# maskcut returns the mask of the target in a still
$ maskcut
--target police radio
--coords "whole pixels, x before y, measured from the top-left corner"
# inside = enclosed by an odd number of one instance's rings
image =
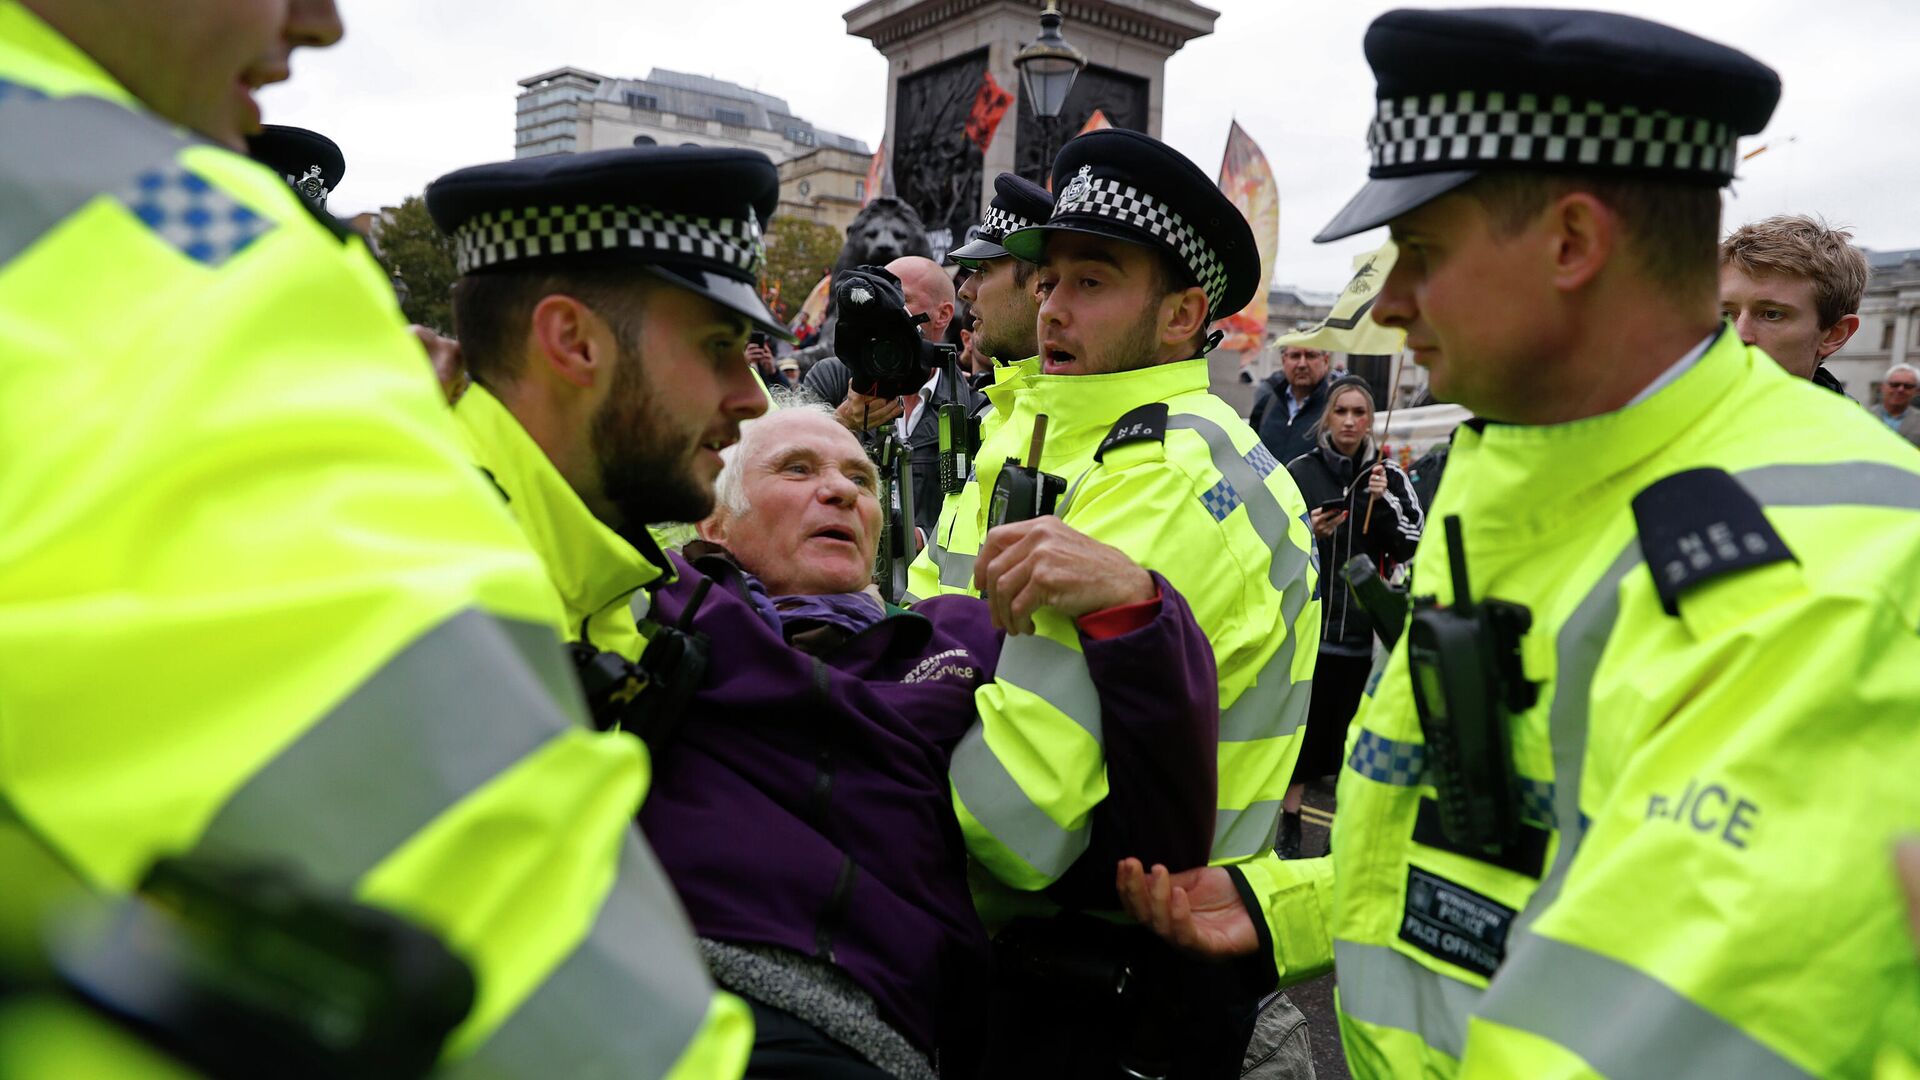
[[[1059,498],[1064,493],[1066,484],[1063,478],[1039,470],[1047,423],[1046,414],[1039,414],[1036,419],[1027,462],[1024,466],[1015,466],[1010,459],[1001,469],[994,485],[988,512],[988,528],[1053,514]]]
[[[907,591],[908,570],[918,551],[915,529],[913,493],[909,448],[896,436],[889,432],[882,439],[874,456],[880,478],[879,500],[883,511],[883,523],[876,561],[875,582],[887,604],[899,604]]]
[[[940,489],[944,495],[956,494],[963,489],[966,480],[971,474],[975,449],[973,425],[964,400],[967,385],[959,370],[956,349],[952,346],[939,346],[945,353],[944,363],[946,375],[957,399],[941,405],[937,412],[938,450],[938,470]]]
[[[1417,597],[1407,631],[1409,666],[1414,700],[1426,745],[1429,775],[1436,788],[1441,827],[1449,842],[1495,856],[1516,841],[1519,823],[1519,797],[1508,737],[1508,718],[1533,706],[1538,687],[1524,678],[1519,642],[1531,626],[1531,612],[1522,605],[1491,599],[1472,602],[1460,518],[1456,514],[1445,518],[1454,603],[1442,608],[1433,596]]]

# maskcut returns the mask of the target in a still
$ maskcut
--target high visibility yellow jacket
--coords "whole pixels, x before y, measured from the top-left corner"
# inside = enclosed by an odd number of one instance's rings
[[[1127,372],[1092,376],[1045,376],[1036,359],[999,372],[974,479],[949,504],[917,575],[929,592],[971,592],[973,562],[985,530],[986,498],[1007,458],[1024,459],[1037,414],[1049,417],[1040,467],[1071,483],[1058,513],[1066,523],[1162,574],[1185,597],[1215,650],[1220,698],[1218,807],[1212,854],[1214,863],[1240,863],[1270,849],[1303,726],[1320,625],[1305,507],[1292,481],[1227,404],[1210,394],[1204,358]],[[954,802],[971,852],[1000,881],[1019,890],[1039,890],[1059,878],[1087,846],[1089,814],[1107,793],[1098,709],[1072,621],[1044,608],[1035,619],[1036,634],[1009,638],[995,685],[980,692],[981,722],[953,755]],[[1164,437],[1125,442],[1094,456],[1121,416],[1153,402],[1168,407]]]
[[[1541,697],[1508,727],[1520,789],[1523,842],[1497,861],[1464,855],[1431,826],[1433,790],[1402,637],[1350,734],[1333,838],[1334,939],[1346,1051],[1356,1076],[1866,1076],[1889,1031],[1910,1051],[1920,1036],[1920,980],[1889,860],[1889,843],[1920,819],[1920,456],[1852,403],[1793,378],[1726,329],[1693,367],[1651,397],[1609,414],[1557,426],[1461,429],[1436,504],[1461,517],[1473,596],[1525,604],[1533,618],[1521,655]],[[1657,481],[1699,469],[1722,470],[1740,490],[1693,507],[1633,500]],[[1430,527],[1416,556],[1413,592],[1452,601],[1445,532]],[[1305,905],[1274,892],[1266,916],[1278,928]],[[1776,559],[1769,532],[1792,554]]]
[[[448,411],[374,261],[310,215],[279,176],[149,115],[92,60],[12,0],[0,0],[0,477],[0,824],[106,894],[128,890],[157,855],[182,851],[293,861],[314,881],[408,916],[434,931],[474,967],[479,998],[447,1049],[450,1061],[482,1075],[558,1075],[615,1067],[627,1075],[738,1075],[748,1039],[744,1018],[719,1009],[677,907],[631,824],[649,773],[638,741],[590,732],[557,633],[561,614],[538,561],[496,495],[462,455]]]
[[[639,625],[648,607],[648,588],[671,579],[671,567],[654,561],[593,515],[546,455],[505,406],[485,388],[475,384],[454,408],[462,439],[472,459],[495,486],[541,560],[562,610],[566,638],[637,661],[647,644]]]

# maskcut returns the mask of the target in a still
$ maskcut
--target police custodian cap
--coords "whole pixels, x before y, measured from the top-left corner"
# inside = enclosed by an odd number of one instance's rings
[[[1781,94],[1776,72],[1738,50],[1654,22],[1617,14],[1567,10],[1481,9],[1387,12],[1370,24],[1364,50],[1377,79],[1377,112],[1367,134],[1371,155],[1370,181],[1316,238],[1317,243],[1338,239],[1382,225],[1490,170],[1602,173],[1724,185],[1733,179],[1737,138],[1763,130]]]
[[[1051,179],[1058,198],[1046,225],[1012,232],[1001,242],[1008,252],[1028,262],[1040,262],[1047,233],[1069,231],[1108,237],[1166,250],[1210,298],[1210,319],[1221,319],[1244,308],[1261,286],[1261,261],[1250,226],[1240,212],[1207,175],[1180,153],[1141,132],[1109,127],[1081,135],[1067,142],[1055,159]]]
[[[265,124],[260,133],[247,139],[249,156],[279,173],[315,208],[324,210],[328,196],[336,189],[344,176],[345,166],[344,156],[336,143],[324,135],[304,128]]]
[[[767,309],[757,289],[765,258],[761,227],[778,205],[778,171],[760,152],[725,148],[652,146],[546,156],[470,167],[445,175],[429,185],[425,201],[437,227],[454,240],[457,269],[462,275],[600,266],[631,266],[709,299],[749,319],[759,329],[789,342],[793,336]]]
[[[981,261],[1009,255],[1002,242],[1008,233],[1044,224],[1052,213],[1054,197],[1044,188],[1011,172],[1002,172],[994,180],[995,194],[974,238],[948,255],[948,260],[975,270]]]

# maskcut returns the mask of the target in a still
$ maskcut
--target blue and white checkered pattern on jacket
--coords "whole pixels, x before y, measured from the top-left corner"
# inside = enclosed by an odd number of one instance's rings
[[[213,268],[239,253],[273,227],[273,223],[239,203],[201,177],[178,164],[170,164],[142,172],[120,196],[132,212],[161,239],[194,260]]]

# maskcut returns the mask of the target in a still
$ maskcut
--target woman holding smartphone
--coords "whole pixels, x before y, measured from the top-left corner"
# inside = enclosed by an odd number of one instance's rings
[[[1373,438],[1374,399],[1366,381],[1350,376],[1331,384],[1327,407],[1314,428],[1315,447],[1286,465],[1311,509],[1309,522],[1317,542],[1323,625],[1306,734],[1286,798],[1277,849],[1284,858],[1300,857],[1300,802],[1307,779],[1338,773],[1347,726],[1356,710],[1371,668],[1375,626],[1339,571],[1354,555],[1367,554],[1385,577],[1391,565],[1411,558],[1424,523],[1421,506],[1406,473],[1396,464],[1380,456]]]

